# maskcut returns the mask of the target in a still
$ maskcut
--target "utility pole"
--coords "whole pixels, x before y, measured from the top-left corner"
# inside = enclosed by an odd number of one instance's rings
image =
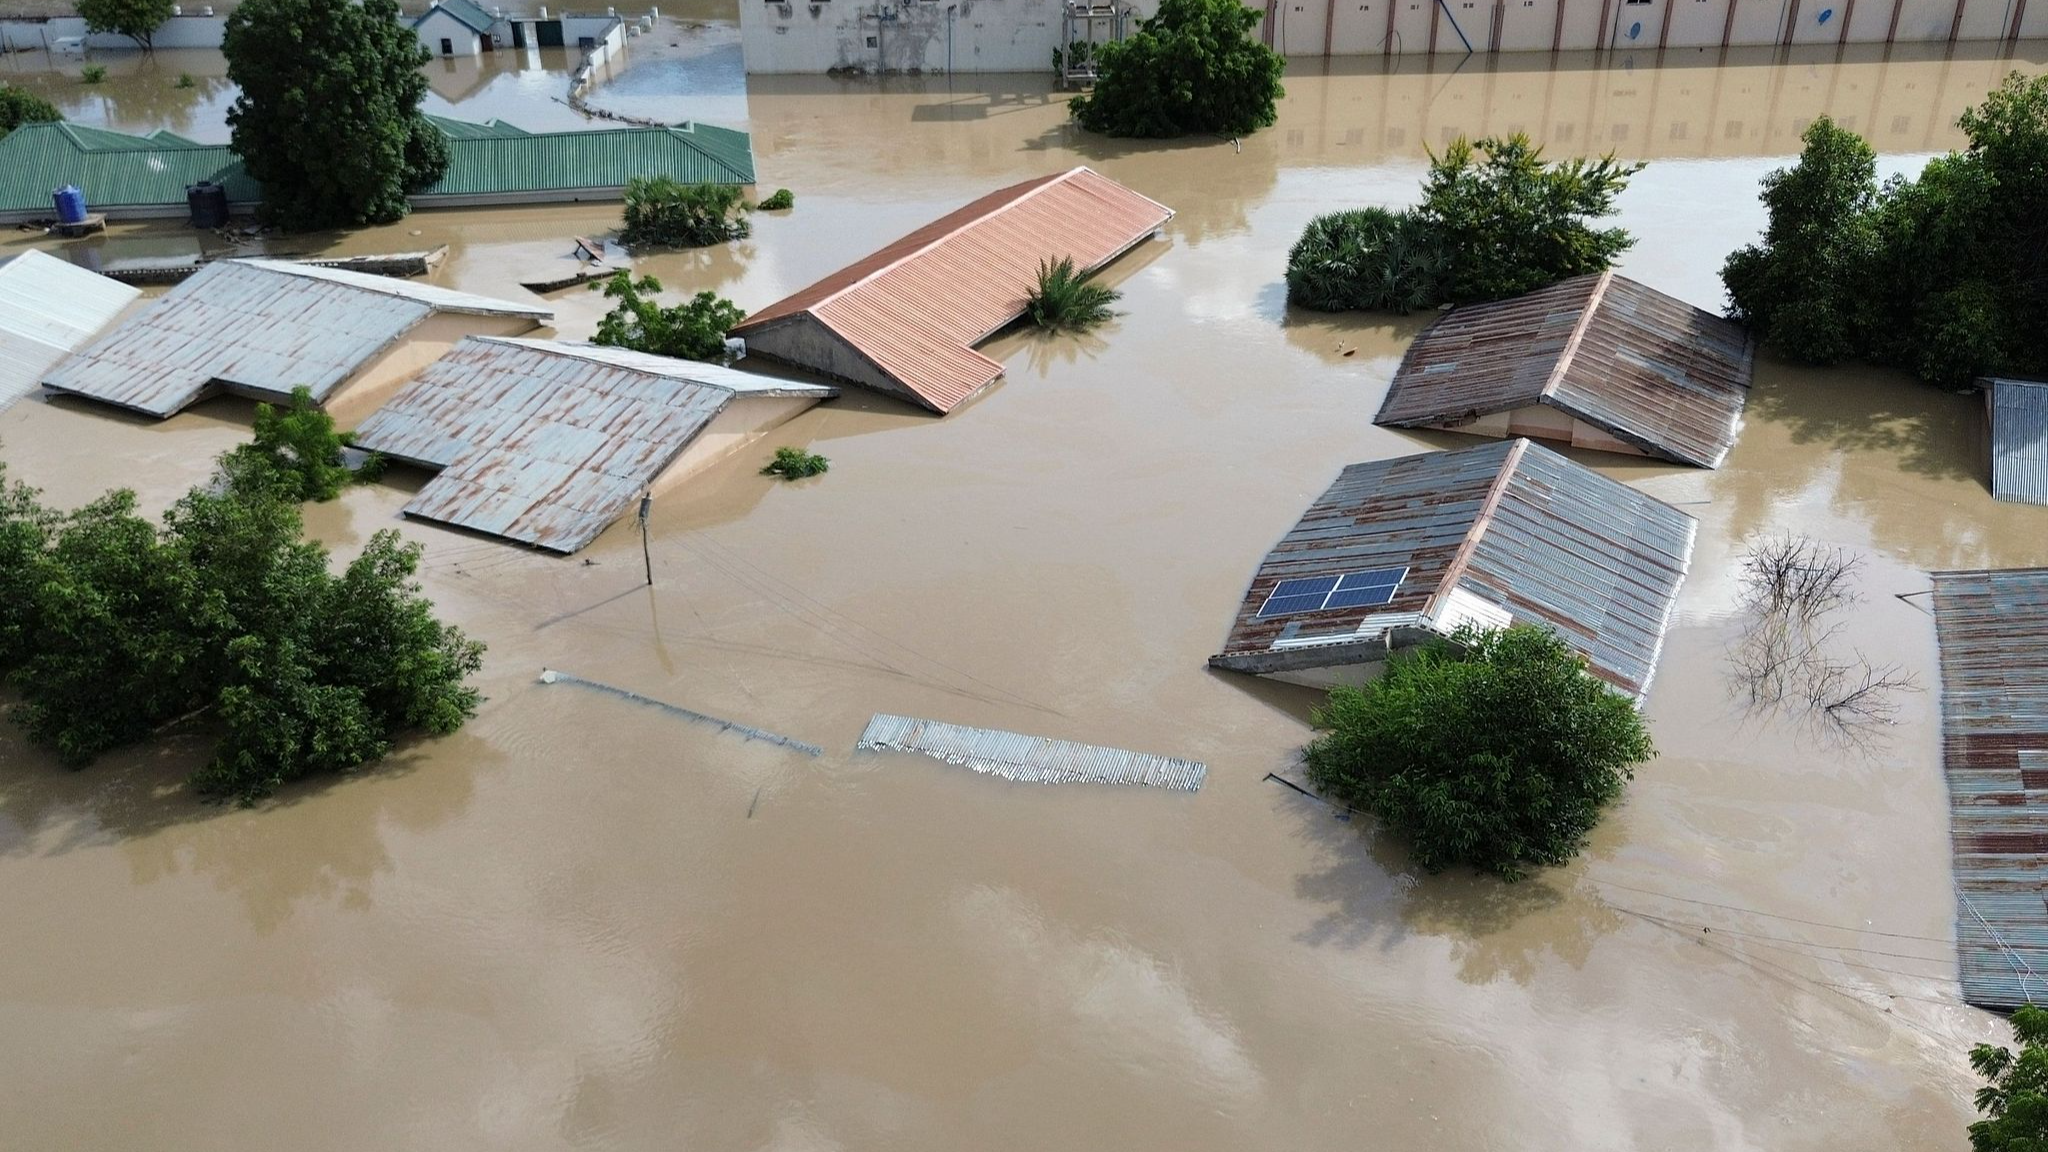
[[[649,547],[649,520],[651,505],[651,493],[643,493],[638,510],[638,520],[642,538],[645,575],[645,586],[652,587],[651,553]]]

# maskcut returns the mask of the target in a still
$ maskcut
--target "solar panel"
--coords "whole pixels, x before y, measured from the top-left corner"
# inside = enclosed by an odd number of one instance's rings
[[[1259,618],[1302,613],[1388,604],[1392,600],[1408,570],[1404,567],[1372,570],[1338,575],[1288,579],[1278,583],[1258,613]]]

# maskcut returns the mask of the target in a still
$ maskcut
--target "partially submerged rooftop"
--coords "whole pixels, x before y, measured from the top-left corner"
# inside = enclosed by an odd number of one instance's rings
[[[43,373],[97,335],[140,295],[138,290],[33,248],[0,261],[0,411],[36,387]]]
[[[521,338],[471,338],[429,366],[356,430],[357,446],[438,471],[403,509],[406,514],[565,553],[578,551],[636,505],[639,499],[837,390],[829,386],[780,379],[724,367],[587,344]]]
[[[327,403],[344,384],[373,368],[424,323],[437,315],[466,318],[453,326],[519,332],[553,320],[553,311],[543,304],[510,302],[393,278],[276,260],[244,259],[211,263],[149,305],[145,310],[42,376],[45,387],[163,418],[221,390],[273,401],[288,397],[296,386],[307,386],[316,402]]]
[[[1494,436],[1528,435],[1596,449],[1640,454],[1702,467],[1717,467],[1733,443],[1752,377],[1753,349],[1741,326],[1610,271],[1569,279],[1517,298],[1454,308],[1427,328],[1410,347],[1394,377],[1375,423],[1394,426],[1440,428]]]
[[[1647,693],[1694,541],[1696,523],[1684,513],[1522,438],[1497,444],[1350,465],[1265,558],[1246,592],[1221,653],[1211,658],[1211,666],[1318,684],[1359,680],[1392,650],[1452,633],[1462,624],[1493,628],[1525,623],[1549,626],[1587,659],[1591,673],[1638,701]]]
[[[2048,381],[1999,378],[1979,381],[1986,392],[1990,418],[1991,492],[1995,499],[2048,505]]]
[[[1078,271],[1096,271],[1161,229],[1173,211],[1083,166],[992,192],[747,318],[732,334],[747,339],[749,350],[945,413],[999,377],[1004,365],[972,347],[1022,315],[1042,262],[1071,258]]]

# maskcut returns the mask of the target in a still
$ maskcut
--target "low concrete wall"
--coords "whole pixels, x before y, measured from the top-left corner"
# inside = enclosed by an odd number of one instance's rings
[[[113,34],[88,34],[85,19],[78,17],[55,17],[46,19],[0,19],[0,44],[11,50],[54,50],[59,40],[84,38],[86,47],[95,50],[136,50],[138,45],[127,37]],[[153,45],[158,48],[219,48],[222,42],[226,20],[219,16],[182,15],[173,17],[154,32]]]

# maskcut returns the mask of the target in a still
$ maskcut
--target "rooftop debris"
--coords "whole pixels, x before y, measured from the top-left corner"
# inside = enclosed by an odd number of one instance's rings
[[[1017,782],[1054,784],[1077,783],[1144,785],[1192,792],[1200,789],[1206,777],[1206,766],[1199,762],[1007,732],[883,714],[874,715],[856,747],[914,752]]]
[[[745,738],[779,745],[816,757],[822,754],[820,746],[740,723],[711,716],[659,700],[622,688],[551,669],[543,669],[538,680],[544,684],[562,683],[580,686],[637,703],[653,707],[685,719],[707,724],[741,735]]]

